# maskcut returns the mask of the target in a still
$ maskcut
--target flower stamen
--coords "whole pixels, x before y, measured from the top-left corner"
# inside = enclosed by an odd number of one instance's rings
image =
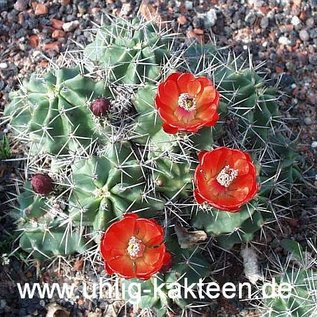
[[[143,256],[145,246],[141,240],[136,238],[135,236],[132,236],[129,241],[128,244],[127,251],[129,255],[132,259],[135,259],[140,257]]]
[[[179,96],[178,101],[178,106],[184,109],[187,111],[192,111],[196,109],[196,101],[194,97],[187,93],[183,93]]]
[[[238,170],[236,170],[227,165],[221,170],[216,179],[219,184],[227,188],[228,187],[229,187],[234,180],[235,180],[238,175]]]

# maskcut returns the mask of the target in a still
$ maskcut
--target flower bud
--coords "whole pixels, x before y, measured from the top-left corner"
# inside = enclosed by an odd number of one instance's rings
[[[52,192],[54,186],[53,183],[52,179],[46,174],[36,174],[32,177],[31,182],[31,184],[34,191],[39,194],[43,195],[47,195],[51,192]]]
[[[110,102],[108,99],[104,98],[98,98],[92,102],[90,108],[94,115],[100,117],[104,116],[109,112],[110,106]]]

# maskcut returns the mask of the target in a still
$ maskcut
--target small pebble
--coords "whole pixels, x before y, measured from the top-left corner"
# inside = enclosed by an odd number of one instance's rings
[[[35,15],[44,15],[48,13],[48,7],[44,4],[38,3],[36,6],[35,11]]]
[[[296,16],[293,16],[291,20],[291,22],[294,26],[298,26],[297,25],[301,24],[301,20]]]
[[[305,117],[304,119],[304,123],[307,125],[311,125],[312,123],[312,119],[309,117]]]
[[[6,305],[6,300],[5,299],[1,299],[0,302],[0,309],[4,309]]]
[[[192,1],[185,1],[185,8],[188,10],[192,10],[193,9],[193,5]]]
[[[291,43],[291,41],[286,37],[285,36],[281,36],[278,40],[279,44],[286,45],[290,45]]]
[[[15,0],[14,9],[18,11],[23,11],[27,9],[28,7],[28,2],[30,1],[26,0],[17,0],[16,2]]]
[[[304,29],[300,31],[299,34],[300,39],[305,42],[309,40],[310,36],[309,38],[309,34],[307,30],[305,29]]]
[[[314,150],[315,149],[317,148],[317,141],[313,141],[311,144],[311,146]]]
[[[73,21],[65,23],[64,23],[62,27],[65,32],[71,32],[75,30],[79,25],[79,21],[77,20]]]
[[[61,0],[59,1],[62,6],[68,6],[66,5],[70,4],[70,0]]]
[[[0,69],[7,69],[8,68],[8,64],[4,62],[2,63],[0,63]]]
[[[209,10],[206,14],[204,19],[205,27],[208,28],[209,28],[215,25],[217,20],[217,15],[216,10],[212,8],[212,9]]]
[[[177,20],[178,24],[183,25],[187,23],[187,19],[186,16],[182,15],[178,17]]]
[[[313,27],[315,23],[314,18],[310,17],[312,18],[308,18],[306,21],[306,25],[307,27],[312,28]]]
[[[309,59],[309,63],[315,66],[317,65],[317,54],[310,54],[308,58]]]
[[[269,23],[269,21],[268,17],[264,16],[261,20],[261,23],[260,24],[262,29],[266,29],[268,27]]]

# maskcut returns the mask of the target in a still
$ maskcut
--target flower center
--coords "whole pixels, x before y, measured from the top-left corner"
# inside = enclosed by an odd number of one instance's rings
[[[178,106],[188,111],[191,111],[196,109],[196,101],[194,97],[187,93],[183,93],[179,96],[178,101]]]
[[[228,187],[229,187],[234,180],[238,175],[238,170],[231,168],[227,165],[221,170],[216,179],[220,185],[221,185],[227,188]]]
[[[132,236],[129,241],[128,244],[127,251],[131,258],[134,259],[138,258],[142,256],[144,252],[145,246],[141,240],[136,238],[137,237]]]

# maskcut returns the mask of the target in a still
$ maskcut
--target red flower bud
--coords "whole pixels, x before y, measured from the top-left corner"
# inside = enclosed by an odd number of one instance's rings
[[[105,116],[108,112],[110,108],[110,102],[108,99],[104,98],[98,98],[92,102],[90,108],[94,115],[100,117]]]
[[[53,183],[52,179],[46,174],[36,174],[32,177],[31,181],[31,184],[34,191],[39,194],[43,195],[47,195],[52,191],[54,186]]]

